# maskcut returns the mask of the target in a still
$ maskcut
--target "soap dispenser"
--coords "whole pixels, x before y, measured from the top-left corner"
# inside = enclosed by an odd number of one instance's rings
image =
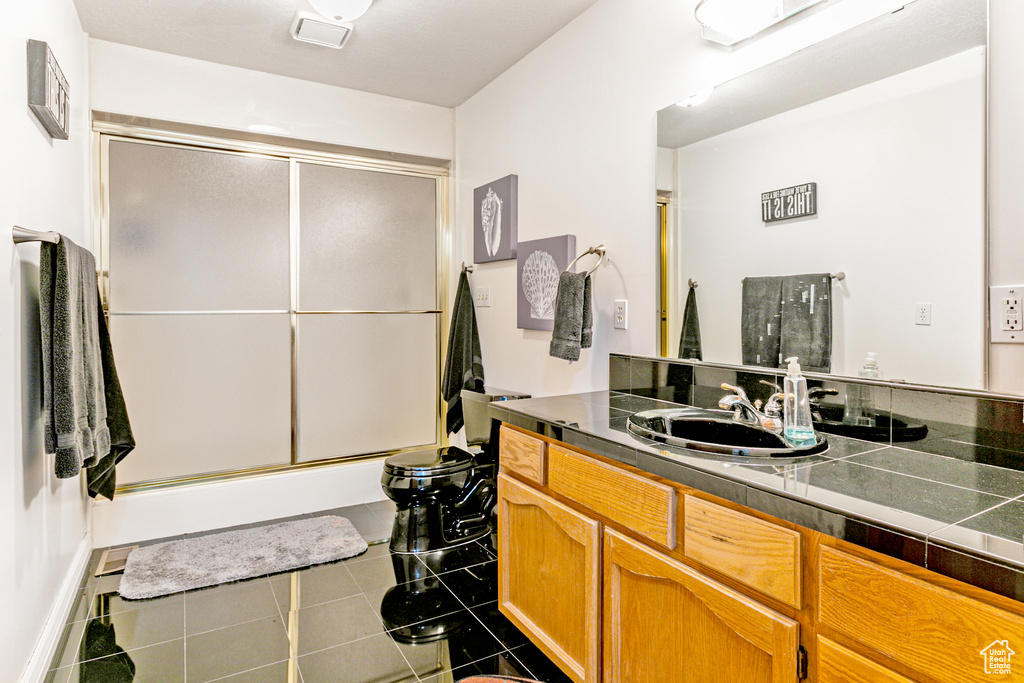
[[[871,388],[865,385],[849,384],[847,388],[843,419],[844,425],[875,426],[876,420],[872,410],[871,399]],[[858,373],[859,377],[871,379],[880,379],[884,376],[877,364],[876,353],[868,352],[863,366]]]
[[[793,446],[809,446],[817,443],[813,427],[806,379],[802,375],[797,356],[786,359],[788,364],[787,374],[784,379],[784,437]]]

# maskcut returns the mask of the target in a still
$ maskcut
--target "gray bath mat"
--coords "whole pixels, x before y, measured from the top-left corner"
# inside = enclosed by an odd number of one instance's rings
[[[323,516],[237,531],[225,532],[138,548],[129,555],[119,589],[121,597],[127,599],[142,599],[295,569],[354,556],[366,552],[367,544],[347,519],[335,516]]]

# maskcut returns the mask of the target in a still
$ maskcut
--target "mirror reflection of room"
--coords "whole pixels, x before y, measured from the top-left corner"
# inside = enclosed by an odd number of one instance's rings
[[[659,195],[670,198],[667,221],[667,339],[662,355],[675,356],[680,347],[688,280],[700,282],[696,296],[704,361],[780,368],[787,354],[778,352],[778,292],[765,293],[760,304],[749,290],[821,274],[846,274],[816,288],[819,307],[807,322],[819,341],[799,352],[815,370],[856,377],[868,352],[875,353],[887,379],[977,389],[984,388],[985,302],[985,90],[986,86],[985,3],[959,0],[945,4],[959,18],[955,38],[936,39],[948,29],[930,23],[925,3],[882,18],[714,88],[706,102],[692,107],[673,105],[659,112]],[[815,214],[767,222],[761,212],[762,193],[816,182],[817,202]],[[761,324],[752,338],[745,319],[775,317],[776,326]],[[715,117],[716,105],[732,112],[728,117]],[[806,305],[809,286],[798,291]],[[781,303],[795,303],[791,291]]]

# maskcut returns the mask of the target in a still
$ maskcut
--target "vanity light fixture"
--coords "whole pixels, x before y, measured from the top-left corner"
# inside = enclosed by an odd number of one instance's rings
[[[346,42],[352,31],[353,25],[328,19],[313,13],[300,11],[296,13],[291,29],[293,37],[297,40],[335,49],[340,49]]]
[[[350,22],[360,17],[367,11],[373,0],[308,0],[310,5],[319,13],[324,16],[335,21]]]
[[[749,38],[824,0],[700,0],[694,11],[695,17],[702,27],[702,37],[726,46],[731,46]]]

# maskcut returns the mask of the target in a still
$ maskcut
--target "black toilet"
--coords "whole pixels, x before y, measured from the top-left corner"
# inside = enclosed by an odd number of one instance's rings
[[[385,493],[397,506],[389,549],[397,553],[418,553],[431,552],[471,542],[490,534],[492,530],[492,512],[496,501],[497,439],[499,424],[488,417],[487,402],[528,397],[523,395],[486,388],[483,393],[462,391],[467,440],[470,447],[479,446],[483,450],[472,452],[454,446],[416,451],[394,455],[385,460],[381,483]]]

